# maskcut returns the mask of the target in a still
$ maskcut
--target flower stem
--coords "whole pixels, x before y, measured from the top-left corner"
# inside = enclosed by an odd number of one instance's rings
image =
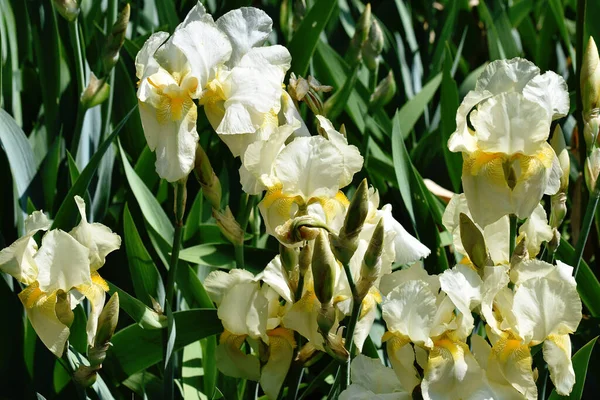
[[[78,18],[77,18],[68,24],[70,36],[74,51],[74,60],[76,72],[77,92],[77,99],[80,100],[82,94],[85,88],[85,57],[83,53],[80,37]],[[79,145],[82,127],[86,110],[79,100],[78,106],[75,129],[73,135],[71,146],[71,153],[75,158],[76,156]]]
[[[183,223],[183,218],[186,202],[186,178],[182,179],[174,184],[175,194],[175,202],[174,206],[175,220],[175,229],[170,263],[170,267],[168,272],[165,303],[172,305],[173,304],[175,280],[178,265],[179,253],[182,239]]]
[[[598,179],[592,192],[590,195],[583,221],[581,226],[581,230],[575,247],[575,253],[573,262],[574,276],[577,277],[577,275],[585,247],[591,228],[597,206],[600,199],[600,179]]]
[[[577,0],[576,23],[576,39],[575,43],[576,47],[575,79],[576,93],[576,110],[575,114],[577,125],[577,141],[579,149],[579,164],[584,167],[587,152],[586,147],[586,143],[584,135],[583,108],[583,101],[580,82],[584,48],[585,44],[583,43],[585,26],[584,28],[586,4],[586,0]],[[582,211],[586,200],[586,192],[582,187],[581,192],[581,201],[579,205]],[[580,219],[581,225],[579,226],[583,227],[584,221]]]
[[[355,283],[352,276],[352,273],[348,264],[344,264],[344,268],[352,294],[353,302],[352,310],[349,322],[346,330],[345,347],[349,354],[348,361],[343,372],[344,375],[341,384],[342,390],[346,388],[349,384],[350,374],[350,366],[354,332],[360,312],[362,301],[357,291]]]
[[[512,257],[512,255],[516,246],[517,224],[517,218],[515,214],[510,214],[509,219],[510,223],[509,238],[509,257]]]

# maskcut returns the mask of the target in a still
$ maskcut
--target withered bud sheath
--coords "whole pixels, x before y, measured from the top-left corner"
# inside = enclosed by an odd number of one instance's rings
[[[202,147],[203,146],[198,145],[196,151],[195,164],[194,169],[196,177],[202,188],[204,197],[209,201],[213,209],[220,210],[222,191],[220,182],[213,169],[209,159]]]
[[[232,244],[242,246],[244,239],[244,232],[238,222],[237,222],[230,209],[228,205],[224,212],[219,211],[213,207],[213,216],[222,233]]]
[[[107,73],[115,66],[118,61],[120,49],[122,48],[125,38],[126,32],[130,17],[130,6],[128,2],[117,17],[117,19],[112,27],[111,31],[106,39],[106,42],[104,47],[103,56],[104,72]]]
[[[298,261],[300,277],[304,277],[311,265],[313,254],[313,242],[307,242],[302,248],[300,252]]]
[[[483,235],[479,228],[475,224],[466,214],[460,213],[459,221],[461,241],[465,250],[471,261],[480,272],[482,272],[484,267],[493,264],[490,256],[487,251],[487,249]]]
[[[332,301],[334,289],[336,273],[338,266],[337,262],[333,254],[328,238],[328,233],[322,230],[315,240],[311,266],[313,275],[315,294],[317,298],[322,305],[328,304]]]
[[[527,248],[527,236],[523,235],[522,239],[517,243],[514,250],[510,260],[511,267],[515,267],[517,265],[522,261],[529,258],[529,254]]]
[[[357,246],[358,238],[368,214],[369,208],[369,197],[367,180],[363,179],[356,191],[351,201],[342,227],[337,238],[334,238],[334,249],[338,260],[344,264],[348,263],[355,251]]]

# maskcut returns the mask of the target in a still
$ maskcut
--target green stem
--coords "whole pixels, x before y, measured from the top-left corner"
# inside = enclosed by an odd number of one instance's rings
[[[509,238],[509,257],[512,257],[516,244],[517,228],[517,218],[515,214],[510,214],[509,219],[510,223]]]
[[[234,248],[236,264],[236,268],[241,269],[243,269],[245,265],[244,251],[244,247],[243,243],[240,245],[234,244]]]
[[[85,55],[83,54],[79,30],[78,17],[75,20],[68,24],[70,36],[73,47],[75,60],[74,58],[76,73],[77,90],[78,100],[80,99],[82,94],[85,89]],[[79,100],[78,105],[76,124],[71,145],[71,153],[75,158],[78,150],[84,117],[87,110],[86,109]]]
[[[354,332],[360,312],[362,301],[358,293],[349,265],[345,262],[344,269],[351,290],[353,301],[351,316],[346,330],[345,347],[349,354],[348,361],[345,366],[345,370],[341,371],[344,379],[341,379],[341,387],[343,391],[349,384],[350,374],[350,366]]]
[[[577,275],[585,247],[590,231],[594,216],[600,197],[600,179],[597,179],[594,189],[590,195],[580,232],[575,248],[575,253],[573,262],[574,276],[577,277]]]
[[[372,71],[369,75],[369,85],[370,93],[373,94],[377,86],[378,82],[378,77],[379,63],[377,63],[377,68]]]
[[[170,263],[170,267],[168,272],[166,292],[166,301],[169,305],[173,304],[175,280],[177,273],[178,261],[182,238],[183,224],[183,217],[185,209],[186,199],[186,183],[185,179],[175,183],[175,203],[174,207],[175,217],[175,229]]]
[[[582,91],[580,83],[581,73],[581,69],[583,62],[584,42],[583,44],[585,26],[584,28],[586,4],[586,0],[577,0],[576,27],[576,75],[575,79],[576,85],[576,110],[575,114],[577,125],[577,135],[579,151],[579,161],[583,171],[585,161],[587,152],[584,134],[583,111],[583,106]],[[581,188],[581,198],[580,209],[583,210],[586,202],[586,191]],[[583,227],[584,220],[581,220],[581,227]]]
[[[111,120],[112,110],[114,98],[114,86],[115,72],[114,67],[109,74],[108,80],[109,88],[109,94],[106,106],[106,110],[105,121],[102,139],[103,140],[109,135],[110,131]],[[116,21],[118,12],[117,4],[117,0],[110,0],[107,11],[106,26],[106,32],[108,33],[113,25]]]

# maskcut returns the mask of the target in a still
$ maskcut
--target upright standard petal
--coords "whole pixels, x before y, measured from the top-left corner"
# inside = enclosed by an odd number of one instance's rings
[[[389,293],[386,300],[382,303],[382,314],[390,332],[403,335],[409,337],[412,342],[422,345],[426,347],[431,347],[433,343],[429,336],[437,309],[436,304],[436,299],[426,282],[413,280],[401,284]]]
[[[494,61],[488,64],[477,80],[475,91],[481,91],[486,90],[495,95],[505,92],[521,92],[526,85],[536,76],[540,73],[539,68],[529,61],[522,58],[514,58],[509,60],[500,60]]]
[[[538,75],[531,79],[523,89],[523,93],[525,97],[542,105],[547,111],[549,119],[554,120],[566,116],[569,111],[570,102],[567,84],[561,76],[551,71],[547,71],[545,74]]]
[[[264,44],[272,30],[272,19],[263,11],[253,7],[243,7],[228,12],[216,21],[217,27],[226,34],[231,43],[232,53],[227,65],[233,67],[237,65],[241,59],[248,51],[254,47],[262,46]]]
[[[81,197],[75,195],[75,200],[81,216],[81,222],[70,233],[77,241],[89,249],[90,254],[90,265],[92,272],[103,266],[107,255],[112,252],[120,248],[121,243],[121,239],[119,235],[115,233],[108,227],[100,223],[87,223],[85,203]]]
[[[35,255],[34,259],[39,269],[37,280],[41,291],[45,293],[52,293],[58,290],[62,290],[66,292],[77,286],[91,284],[92,280],[90,271],[89,250],[70,235],[60,229],[49,231],[43,238],[41,247]]]

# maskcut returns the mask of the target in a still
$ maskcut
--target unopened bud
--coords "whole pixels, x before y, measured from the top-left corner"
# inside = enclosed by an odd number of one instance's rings
[[[119,14],[116,21],[112,27],[111,31],[106,40],[103,57],[104,69],[105,73],[108,73],[114,66],[118,62],[120,50],[124,43],[127,26],[130,18],[130,6],[128,2]]]
[[[280,243],[279,246],[280,259],[283,267],[289,276],[292,272],[298,265],[298,252],[296,248],[291,248],[284,245]]]
[[[194,168],[196,177],[202,188],[204,197],[209,201],[213,209],[219,210],[220,208],[222,191],[220,182],[213,169],[209,159],[202,147],[199,144],[196,148],[195,166]]]
[[[488,254],[485,242],[484,237],[481,231],[469,217],[465,213],[460,213],[459,222],[461,241],[465,250],[471,261],[479,271],[483,271],[485,266],[494,265],[489,254]]]
[[[217,224],[220,228],[221,232],[232,244],[242,246],[244,241],[244,232],[237,221],[235,219],[228,205],[223,213],[214,208],[212,214],[215,219]]]
[[[384,42],[384,38],[383,33],[380,26],[378,22],[374,19],[371,26],[368,37],[367,41],[363,45],[362,51],[362,55],[364,62],[368,69],[372,70],[376,70],[379,65],[379,56],[383,50]]]
[[[58,13],[68,21],[71,22],[75,20],[80,12],[80,8],[77,0],[53,0],[54,7]]]
[[[97,376],[97,368],[83,365],[80,365],[77,370],[73,374],[73,380],[80,386],[86,388],[92,386],[96,382]]]
[[[600,107],[600,59],[597,47],[592,37],[590,37],[585,51],[583,57],[581,69],[580,82],[583,110],[583,116],[585,121],[587,115],[594,109]]]
[[[566,215],[567,211],[567,196],[565,192],[560,192],[556,194],[551,196],[551,205],[550,222],[550,226],[554,228],[558,228],[562,223]]]
[[[333,297],[336,273],[338,268],[337,261],[334,256],[328,238],[328,234],[322,230],[315,240],[311,265],[313,277],[315,294],[317,298],[322,305],[330,303]]]
[[[68,327],[72,325],[74,318],[74,314],[71,309],[70,302],[70,297],[68,293],[62,290],[58,290],[57,295],[57,299],[55,307],[55,312],[57,317],[61,323]]]
[[[83,92],[80,99],[81,104],[85,109],[89,109],[102,103],[108,98],[109,92],[110,87],[104,78],[99,80],[91,71],[89,83]]]
[[[355,31],[350,43],[346,58],[349,64],[351,65],[360,60],[362,47],[368,37],[371,26],[371,8],[370,3],[367,3],[360,17],[355,26]]]
[[[326,339],[328,335],[335,323],[336,318],[335,313],[335,309],[331,303],[327,303],[322,305],[318,313],[317,318],[317,323],[319,331],[324,338]]]
[[[363,179],[356,191],[351,201],[347,211],[343,225],[337,238],[334,238],[334,246],[338,259],[344,264],[348,263],[355,251],[357,246],[357,240],[368,214],[369,208],[369,193],[367,180]]]
[[[302,248],[299,255],[298,262],[300,276],[304,277],[306,273],[311,265],[313,254],[313,242],[307,242]]]
[[[585,163],[585,180],[589,191],[593,193],[594,187],[595,189],[597,179],[600,172],[600,148],[593,148],[591,152],[588,156]]]
[[[584,118],[584,137],[588,151],[595,147],[600,147],[598,141],[598,133],[600,129],[600,109],[594,109],[591,113],[587,114],[587,118]]]
[[[285,223],[275,228],[275,236],[281,243],[289,245],[296,245],[301,242],[313,240],[317,237],[321,229],[329,230],[328,226],[320,220],[311,215],[303,215],[289,220]]]
[[[111,297],[104,307],[98,321],[98,327],[94,342],[94,347],[100,347],[105,345],[110,342],[116,328],[118,322],[119,312],[119,295],[115,292]]]
[[[562,129],[558,124],[555,129],[550,143],[556,154],[559,161],[560,166],[562,173],[560,180],[560,191],[566,192],[569,183],[570,163],[569,153],[568,152]]]
[[[392,70],[390,70],[387,76],[379,83],[370,97],[369,106],[369,110],[375,110],[385,106],[387,104],[392,100],[395,94],[397,89],[396,84]]]
[[[521,236],[521,238],[516,245],[511,256],[510,263],[511,266],[514,267],[524,260],[529,258],[529,254],[527,248],[527,236],[524,232]]]
[[[374,282],[377,280],[381,270],[381,257],[383,252],[384,238],[384,232],[385,234],[383,218],[381,218],[376,227],[371,238],[361,265],[360,277],[357,283],[357,291],[360,299],[363,299],[369,291]]]

